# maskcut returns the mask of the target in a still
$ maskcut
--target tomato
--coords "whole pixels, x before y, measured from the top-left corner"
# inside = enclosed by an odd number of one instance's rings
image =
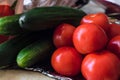
[[[9,5],[0,5],[0,17],[2,17],[14,15],[14,9],[13,11]],[[0,36],[0,43],[4,42],[4,41],[8,40],[9,36],[1,35]]]
[[[116,54],[119,58],[120,60],[120,35],[116,35],[118,36],[113,37],[109,42],[107,46],[107,49]]]
[[[4,41],[8,40],[9,36],[0,35],[0,43],[4,42]]]
[[[98,25],[102,27],[106,32],[106,34],[109,28],[109,23],[108,16],[106,14],[102,13],[92,13],[94,14],[89,14],[83,17],[80,23],[82,24],[85,23],[93,23]]]
[[[13,11],[9,5],[0,5],[0,17],[9,16],[14,14],[14,9]]]
[[[58,47],[67,46],[73,46],[72,38],[74,30],[75,30],[75,27],[69,24],[65,23],[64,23],[60,25],[55,29],[53,36],[53,41],[54,45],[58,48]]]
[[[108,40],[107,36],[102,28],[97,25],[90,23],[86,24],[88,23],[84,24],[82,24],[76,28],[73,34],[73,43],[75,47],[80,53],[85,54],[96,51],[103,49],[106,45],[108,41]]]
[[[15,37],[15,35],[12,35],[8,37],[8,41],[9,40]]]
[[[51,62],[53,69],[57,72],[62,75],[69,76],[74,76],[80,73],[80,71],[82,60],[82,55],[81,55],[77,52],[75,48],[71,47],[67,47],[63,46],[65,47],[61,47],[56,50],[55,51],[52,56],[51,58]]]
[[[100,52],[95,52],[91,53],[86,56],[85,57],[83,60],[81,68],[81,71],[83,75],[86,79],[87,80],[120,80],[118,79],[120,75],[120,62],[116,55],[115,55],[112,53],[108,51],[102,51]]]
[[[109,33],[109,37],[112,38],[117,35],[120,35],[120,24],[112,23],[110,25]]]

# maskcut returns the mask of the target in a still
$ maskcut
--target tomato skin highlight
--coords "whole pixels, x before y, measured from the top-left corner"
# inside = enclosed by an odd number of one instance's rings
[[[69,24],[65,23],[64,23],[60,25],[55,29],[53,36],[53,41],[54,45],[58,48],[64,46],[73,46],[72,38],[74,30],[75,30],[75,27]]]
[[[87,23],[93,23],[100,26],[104,31],[105,29],[105,32],[107,32],[109,28],[109,23],[108,16],[104,13],[92,13],[94,14],[89,14],[83,17],[80,23],[80,24]]]
[[[104,49],[108,41],[108,38],[106,34],[102,28],[101,28],[97,25],[90,23],[85,23],[87,24],[82,24],[76,28],[73,34],[73,43],[75,47],[78,51],[78,52],[83,54],[87,54],[91,52],[98,51]]]
[[[100,52],[94,52],[87,55],[83,60],[82,64],[81,71],[84,77],[88,80],[118,80],[118,79],[120,75],[120,62],[116,55],[115,55],[112,53],[108,51],[104,51]]]
[[[61,47],[56,50],[55,51],[52,56],[51,61],[52,66],[54,70],[58,73],[62,75],[68,76],[72,77],[70,76],[75,76],[79,74],[80,72],[82,60],[82,55],[81,55],[72,47]]]
[[[107,49],[117,55],[117,56],[120,60],[120,35],[116,35],[118,36],[113,37],[109,42],[107,46]]]

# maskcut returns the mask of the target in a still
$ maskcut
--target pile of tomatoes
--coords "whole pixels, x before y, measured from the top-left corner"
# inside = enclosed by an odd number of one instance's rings
[[[58,26],[55,30],[53,36],[53,42],[56,48],[56,49],[53,53],[51,59],[51,64],[54,70],[58,73],[62,75],[71,77],[82,74],[83,77],[87,80],[118,80],[120,75],[120,26],[119,24],[111,23],[109,20],[107,15],[103,13],[97,13],[93,14],[89,14],[83,17],[81,21],[80,20],[80,25],[78,26],[77,27],[70,24],[64,23]]]

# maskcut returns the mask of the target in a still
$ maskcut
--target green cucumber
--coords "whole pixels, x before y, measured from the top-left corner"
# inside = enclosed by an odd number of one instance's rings
[[[42,34],[34,33],[27,33],[29,34],[25,34],[17,36],[9,40],[4,42],[5,43],[0,44],[0,68],[2,68],[2,67],[13,63],[16,62],[16,57],[20,50],[33,42],[39,39]]]
[[[19,19],[22,14],[15,14],[17,15],[8,16],[0,18],[0,34],[5,35],[14,35],[19,34],[24,32],[22,28],[20,27],[19,23]]]
[[[52,39],[48,38],[45,38],[45,37],[29,45],[21,50],[17,56],[17,59],[16,60],[19,67],[24,68],[32,66],[38,62],[39,63],[41,63],[49,59],[50,59],[51,54],[54,48],[53,44],[52,43]]]
[[[82,10],[74,9],[69,7],[53,6],[51,7],[44,7],[34,8],[28,11],[21,16],[19,20],[20,26],[21,27],[28,30],[33,31],[35,31],[47,29],[55,27],[62,23],[68,23],[75,26],[78,26],[82,17],[86,15]]]

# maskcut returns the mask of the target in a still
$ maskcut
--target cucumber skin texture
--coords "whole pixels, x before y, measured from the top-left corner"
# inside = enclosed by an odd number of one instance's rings
[[[37,63],[41,63],[49,59],[51,55],[53,50],[54,50],[54,47],[51,39],[49,38],[44,38],[42,39],[41,39],[29,45],[21,50],[17,56],[17,57],[16,61],[19,67],[24,68],[32,66]]]
[[[86,13],[85,13],[81,10],[79,10],[67,7],[53,6],[51,7],[43,7],[35,8],[31,10],[30,10],[22,15],[19,20],[20,26],[21,27],[28,30],[33,31],[42,30],[55,27],[62,23],[68,23],[75,26],[78,26],[82,17],[86,15]]]
[[[16,62],[16,57],[20,50],[26,46],[39,39],[38,38],[39,33],[38,35],[35,33],[36,34],[32,33],[27,33],[29,34],[20,35],[5,42],[1,44],[0,45],[0,69],[4,66],[10,65]]]
[[[24,32],[24,30],[20,27],[19,23],[19,19],[22,14],[15,14],[17,15],[8,16],[0,18],[0,34],[5,35],[14,35],[19,34]]]

